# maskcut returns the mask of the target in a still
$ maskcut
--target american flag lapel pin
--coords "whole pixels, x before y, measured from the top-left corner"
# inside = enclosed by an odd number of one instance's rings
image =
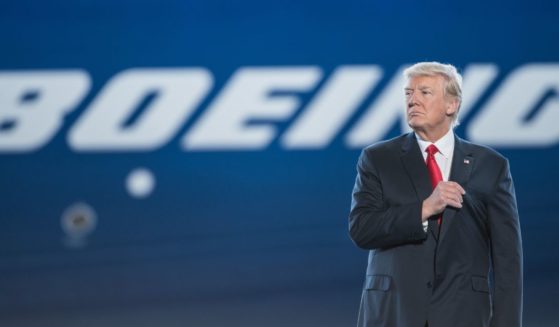
[[[464,164],[470,164],[470,160],[468,159],[464,159]]]

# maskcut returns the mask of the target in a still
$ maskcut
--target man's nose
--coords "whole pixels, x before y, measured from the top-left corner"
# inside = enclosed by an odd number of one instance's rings
[[[411,92],[409,96],[408,97],[407,102],[408,106],[410,106],[416,103],[416,94],[415,92]]]

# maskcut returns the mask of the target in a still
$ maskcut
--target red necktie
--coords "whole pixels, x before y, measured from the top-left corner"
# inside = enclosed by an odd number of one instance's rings
[[[434,155],[439,151],[437,147],[433,144],[430,144],[426,149],[427,154],[427,158],[426,163],[430,177],[431,182],[433,189],[436,187],[439,182],[443,180],[441,172]],[[442,219],[442,214],[439,214],[437,221],[440,226]]]

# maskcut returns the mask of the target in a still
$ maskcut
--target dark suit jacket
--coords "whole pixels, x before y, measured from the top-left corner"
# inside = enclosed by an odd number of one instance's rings
[[[466,190],[462,209],[447,207],[444,211],[440,234],[433,232],[439,228],[434,219],[430,219],[428,231],[424,232],[421,220],[422,201],[432,193],[428,172],[413,132],[366,148],[361,154],[357,167],[358,172],[354,188],[349,223],[350,236],[359,247],[370,250],[368,265],[357,326],[422,327],[429,320],[429,327],[476,327],[480,326],[509,327],[521,326],[522,314],[522,250],[520,229],[514,188],[507,159],[489,148],[473,144],[455,137],[455,147],[449,179],[460,184]]]

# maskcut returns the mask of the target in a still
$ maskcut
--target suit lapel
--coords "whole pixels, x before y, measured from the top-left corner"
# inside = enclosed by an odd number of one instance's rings
[[[467,148],[467,144],[462,140],[455,136],[455,145],[451,169],[449,180],[458,183],[464,188],[470,177],[471,171],[474,164],[474,158]],[[453,222],[454,222],[456,213],[459,209],[452,207],[447,207],[443,213],[442,224],[440,234],[440,241],[443,240]]]
[[[428,197],[432,192],[432,188],[427,168],[414,133],[409,133],[407,137],[404,140],[402,147],[402,153],[401,157],[402,163],[405,168],[409,178],[415,189],[417,197],[421,202]],[[434,232],[433,236],[437,237]],[[434,231],[430,227],[429,230]]]

